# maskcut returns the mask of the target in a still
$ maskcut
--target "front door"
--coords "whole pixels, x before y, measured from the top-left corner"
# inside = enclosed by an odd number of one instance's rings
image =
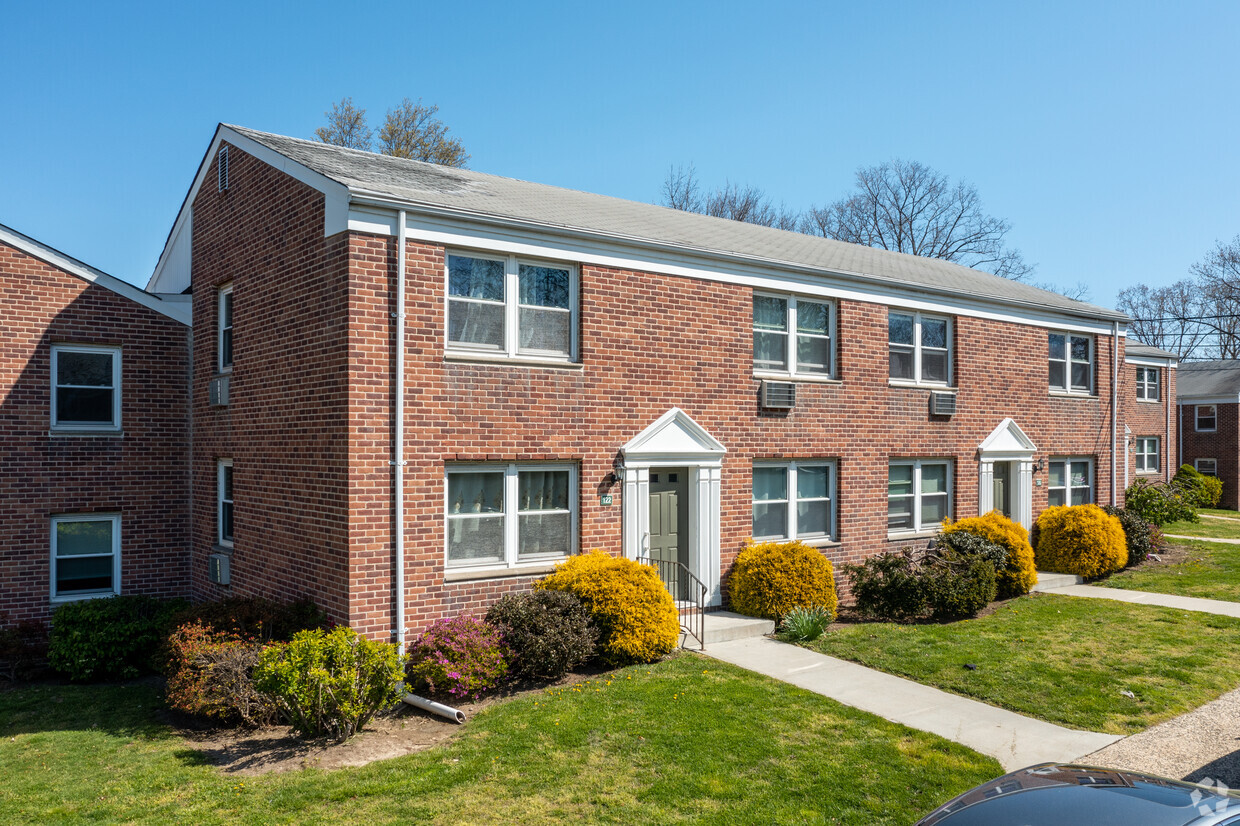
[[[649,499],[649,554],[651,559],[671,563],[679,563],[687,568],[689,564],[688,531],[688,471],[684,468],[659,468],[650,470]],[[677,579],[674,565],[659,565],[660,572],[669,585]]]
[[[1012,463],[1006,462],[996,462],[993,467],[993,507],[1008,518],[1012,518]]]

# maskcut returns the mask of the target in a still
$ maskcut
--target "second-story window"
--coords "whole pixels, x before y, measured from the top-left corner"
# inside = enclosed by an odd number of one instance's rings
[[[831,338],[832,322],[831,303],[796,296],[755,294],[753,298],[754,332],[753,349],[755,370],[773,371],[794,376],[832,376]]]
[[[889,354],[890,376],[892,380],[941,385],[949,385],[951,368],[950,325],[949,319],[920,314],[889,311]]]
[[[1195,429],[1199,432],[1209,432],[1216,431],[1217,427],[1217,409],[1216,405],[1195,405]]]
[[[224,547],[233,547],[234,521],[233,465],[232,459],[218,459],[217,464],[217,544]]]
[[[1087,394],[1092,393],[1092,366],[1093,344],[1092,337],[1051,332],[1049,336],[1049,385],[1051,390],[1074,393]]]
[[[223,372],[231,370],[233,363],[233,287],[229,285],[219,290],[218,299],[218,371]]]
[[[1155,367],[1136,367],[1136,398],[1141,400],[1156,401],[1160,400],[1160,369]]]
[[[447,348],[459,352],[492,353],[499,356],[571,361],[576,351],[576,268],[565,265],[523,260],[514,256],[492,257],[478,255],[448,254],[447,259]]]
[[[119,347],[84,345],[55,344],[51,349],[52,396],[51,401],[51,426],[53,430],[94,431],[119,431],[121,414],[121,351]]]

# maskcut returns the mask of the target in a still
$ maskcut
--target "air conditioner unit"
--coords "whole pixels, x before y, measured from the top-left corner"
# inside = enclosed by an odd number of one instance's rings
[[[931,414],[938,416],[953,416],[956,412],[956,394],[945,392],[933,392],[930,397],[931,409]]]
[[[790,382],[779,382],[763,381],[761,387],[761,407],[775,409],[790,409],[795,406],[796,394],[796,385]]]
[[[216,553],[210,555],[208,559],[208,574],[210,582],[216,584],[225,586],[230,585],[230,555],[223,553]]]
[[[230,384],[230,376],[225,375],[211,379],[209,385],[209,404],[212,406],[229,406]]]

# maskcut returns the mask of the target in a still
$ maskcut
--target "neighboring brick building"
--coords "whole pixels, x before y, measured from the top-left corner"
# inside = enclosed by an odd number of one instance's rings
[[[123,592],[188,596],[189,511],[188,304],[177,297],[161,298],[111,277],[0,224],[0,469],[0,613],[12,621],[43,621],[58,602]]]
[[[1170,481],[1180,463],[1178,459],[1176,398],[1178,355],[1142,344],[1134,340],[1127,344],[1125,356],[1125,370],[1121,378],[1120,395],[1126,406],[1122,415],[1127,446],[1127,460],[1124,483],[1125,488],[1135,479],[1142,478],[1152,481]]]
[[[1216,361],[1186,363],[1181,365],[1178,395],[1181,447],[1179,464],[1191,464],[1203,473],[1216,476],[1224,481],[1220,507],[1240,510],[1240,360]]]

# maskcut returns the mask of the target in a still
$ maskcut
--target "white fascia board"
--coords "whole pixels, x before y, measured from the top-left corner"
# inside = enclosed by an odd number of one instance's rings
[[[1229,396],[1177,396],[1177,405],[1204,405],[1233,404],[1240,403],[1240,394]]]
[[[0,241],[52,266],[89,283],[100,286],[187,326],[191,325],[191,308],[187,303],[166,301],[136,286],[120,280],[5,226],[0,224]]]
[[[1161,367],[1172,369],[1177,368],[1177,360],[1173,359],[1152,357],[1134,357],[1125,355],[1125,363],[1138,366]]]
[[[1095,319],[1033,307],[1017,307],[1008,303],[963,296],[945,296],[904,284],[888,283],[860,273],[828,272],[770,262],[748,264],[670,248],[664,250],[621,240],[552,233],[546,229],[506,226],[454,215],[409,211],[407,215],[407,238],[442,245],[555,260],[560,259],[606,267],[688,277],[749,286],[753,288],[872,303],[942,314],[958,315],[1082,333],[1111,334],[1113,320]],[[351,231],[395,235],[396,208],[354,199],[348,218]],[[1120,321],[1120,336],[1126,335],[1126,324]],[[406,210],[421,210],[416,204]]]
[[[217,129],[173,226],[167,242],[148,285],[148,290],[165,292],[181,292],[189,287],[190,271],[176,266],[181,260],[175,241],[185,231],[188,238],[192,217],[192,205],[203,185],[212,162],[216,156],[222,143],[226,142],[310,187],[323,193],[325,197],[324,237],[329,237],[345,230],[348,224],[349,202],[349,191],[347,186],[310,169],[221,124]],[[187,253],[184,261],[188,265],[189,259]]]

